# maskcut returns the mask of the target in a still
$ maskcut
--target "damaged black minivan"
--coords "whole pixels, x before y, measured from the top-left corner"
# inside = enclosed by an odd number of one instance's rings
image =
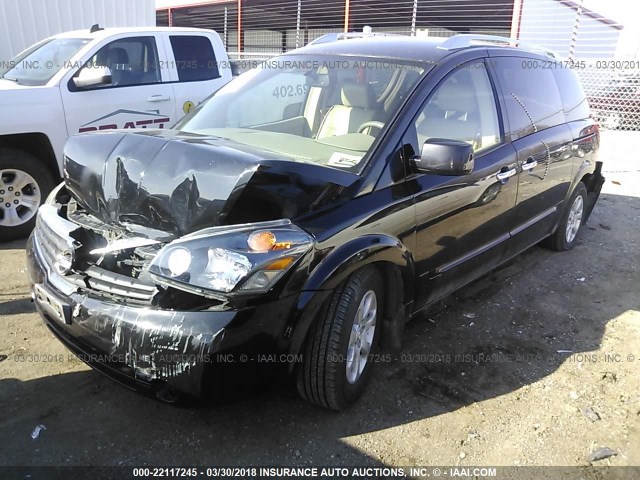
[[[596,156],[600,138],[579,81],[569,65],[544,52],[512,46],[507,39],[462,35],[443,40],[408,37],[348,34],[322,37],[308,46],[273,59],[231,81],[171,130],[112,131],[75,136],[65,147],[64,182],[53,191],[38,213],[37,225],[28,243],[28,263],[34,301],[47,326],[66,346],[94,368],[132,388],[149,391],[166,402],[217,393],[231,381],[277,371],[293,376],[301,395],[311,402],[338,411],[361,396],[378,352],[400,348],[405,322],[419,311],[540,241],[559,251],[572,248],[597,199],[604,180]]]

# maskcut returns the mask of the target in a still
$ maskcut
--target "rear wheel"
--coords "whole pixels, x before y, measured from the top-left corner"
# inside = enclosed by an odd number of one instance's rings
[[[0,149],[0,241],[6,241],[25,237],[29,234],[35,225],[37,209],[44,201],[54,185],[53,177],[46,167],[34,156],[30,153],[14,149]]]
[[[568,202],[567,207],[563,213],[562,217],[555,233],[545,241],[545,245],[552,249],[559,251],[564,251],[572,249],[577,242],[577,235],[586,217],[587,189],[581,181],[576,187]]]
[[[366,267],[353,274],[332,296],[323,315],[318,319],[308,338],[303,362],[298,371],[297,386],[302,397],[314,404],[335,410],[341,410],[353,403],[362,395],[368,381],[372,367],[371,356],[377,349],[378,335],[382,325],[383,299],[383,283],[377,271],[371,267]]]

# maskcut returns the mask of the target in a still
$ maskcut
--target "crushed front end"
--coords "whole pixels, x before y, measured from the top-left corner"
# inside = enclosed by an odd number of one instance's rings
[[[151,239],[103,222],[83,209],[62,184],[39,211],[37,225],[29,240],[27,248],[29,278],[36,307],[49,329],[78,357],[99,371],[134,389],[151,391],[163,400],[172,401],[179,393],[199,397],[228,386],[228,380],[263,375],[267,366],[255,361],[256,355],[271,355],[285,350],[287,322],[298,295],[279,295],[269,291],[273,280],[289,272],[269,257],[263,274],[257,275],[258,269],[245,263],[235,264],[225,257],[224,245],[231,249],[229,232],[237,229],[221,228],[201,231],[178,239]],[[303,250],[287,245],[290,255],[283,257],[291,264],[300,259]],[[204,273],[195,271],[199,256],[205,255]],[[235,290],[264,291],[265,295],[232,294]],[[209,247],[209,238],[216,238],[220,247]],[[263,235],[255,241],[270,242],[271,238]],[[288,228],[280,222],[270,230]],[[245,233],[253,229],[245,226]]]

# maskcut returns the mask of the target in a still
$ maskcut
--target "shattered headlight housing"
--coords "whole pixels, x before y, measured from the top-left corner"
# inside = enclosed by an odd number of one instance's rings
[[[268,291],[294,264],[303,255],[310,250],[314,243],[313,237],[287,220],[280,221],[209,228],[181,238],[163,247],[151,263],[149,270],[158,282],[193,293],[203,295],[221,293],[260,293]]]

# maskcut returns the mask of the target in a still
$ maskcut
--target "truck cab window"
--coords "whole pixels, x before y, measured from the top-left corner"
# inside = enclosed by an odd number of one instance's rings
[[[119,87],[152,84],[161,82],[161,73],[158,58],[155,37],[134,37],[114,41],[103,47],[93,56],[84,68],[109,67],[112,77],[112,83],[106,87]]]
[[[220,77],[218,66],[214,51],[211,42],[207,37],[201,36],[185,36],[187,35],[175,36],[171,35],[170,38],[178,73],[179,82],[205,81],[215,79]]]

